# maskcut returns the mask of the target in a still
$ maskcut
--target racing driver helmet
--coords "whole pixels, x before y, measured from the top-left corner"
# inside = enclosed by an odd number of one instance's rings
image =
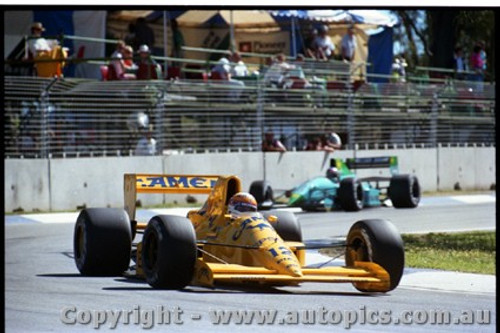
[[[340,174],[337,168],[335,167],[331,167],[327,170],[326,175],[326,177],[330,179],[338,179]]]
[[[241,213],[246,212],[257,212],[257,202],[255,198],[251,194],[244,192],[239,192],[232,196],[228,204],[228,213],[238,215]]]

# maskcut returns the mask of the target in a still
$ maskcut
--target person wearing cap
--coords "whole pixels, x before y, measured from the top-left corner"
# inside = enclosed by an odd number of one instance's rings
[[[356,47],[357,47],[356,40],[354,34],[354,28],[351,24],[347,30],[347,32],[343,37],[341,41],[341,51],[342,59],[346,61],[351,62],[354,60]]]
[[[140,46],[138,51],[139,55],[139,60],[137,64],[138,69],[137,72],[137,79],[143,80],[154,79],[161,79],[161,68],[159,64],[151,57],[151,52],[148,45],[144,44]]]
[[[156,139],[153,138],[153,127],[154,126],[150,125],[143,135],[143,136],[138,142],[135,149],[135,155],[138,156],[151,156],[156,155],[157,151],[156,146]]]
[[[55,77],[53,76],[61,77],[63,74],[62,69],[66,64],[62,61],[46,61],[53,59],[63,59],[67,58],[68,49],[60,46],[56,40],[48,40],[41,36],[45,29],[41,22],[34,22],[31,26],[31,35],[28,42],[28,48],[34,60],[36,61],[34,67],[39,77]]]
[[[321,25],[318,30],[318,35],[314,41],[313,46],[316,51],[316,58],[320,60],[326,60],[330,59],[333,55],[335,49],[335,45],[333,43],[331,39],[327,34],[329,28],[325,25]]]
[[[30,38],[28,42],[29,50],[34,57],[41,52],[50,52],[52,48],[48,40],[43,37],[42,38],[42,34],[45,30],[41,22],[34,22],[31,26],[31,34]]]
[[[217,81],[222,84],[229,86],[228,89],[229,90],[228,95],[229,99],[234,102],[238,101],[241,95],[243,89],[245,85],[243,81],[237,80],[232,78],[232,70],[231,63],[228,58],[224,56],[225,57],[220,58],[216,65],[212,68],[211,73],[211,79]],[[228,57],[232,59],[232,53],[230,53]]]

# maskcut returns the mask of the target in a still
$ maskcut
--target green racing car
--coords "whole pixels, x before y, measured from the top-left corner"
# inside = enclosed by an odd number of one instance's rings
[[[324,176],[319,176],[308,180],[293,189],[284,191],[280,196],[274,197],[274,192],[269,182],[260,180],[252,182],[249,192],[255,197],[261,209],[269,209],[278,205],[277,202],[284,197],[286,198],[285,205],[289,207],[299,207],[306,211],[336,210],[341,209],[348,211],[358,211],[365,207],[376,207],[389,204],[390,199],[394,208],[414,208],[418,206],[421,195],[421,189],[416,175],[399,174],[397,156],[385,156],[383,157],[368,157],[340,159],[331,159],[329,168]],[[378,169],[380,168],[389,168],[390,177],[377,176],[358,178],[355,173],[355,169]]]

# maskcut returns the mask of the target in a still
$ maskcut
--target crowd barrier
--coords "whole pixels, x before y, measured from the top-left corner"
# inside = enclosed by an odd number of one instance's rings
[[[175,154],[164,156],[138,157],[118,157],[66,159],[5,159],[5,212],[62,211],[79,209],[83,207],[123,207],[123,173],[216,174],[236,174],[242,179],[243,188],[247,191],[252,181],[266,179],[277,189],[289,189],[314,176],[325,174],[331,158],[337,158],[398,155],[400,173],[414,174],[419,178],[423,191],[434,191],[453,190],[458,186],[464,190],[489,190],[496,184],[496,172],[495,147],[474,146],[470,147],[457,147],[440,146],[433,148],[426,148],[351,150],[343,150],[332,153],[319,151],[309,152],[266,153],[258,152],[187,154]],[[186,203],[186,195],[140,195],[142,206],[161,205],[169,202]]]

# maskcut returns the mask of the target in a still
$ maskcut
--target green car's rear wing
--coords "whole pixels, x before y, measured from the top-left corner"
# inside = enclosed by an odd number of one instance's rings
[[[389,168],[391,174],[397,174],[399,173],[397,156],[385,156],[381,157],[370,157],[350,158],[344,159],[346,160],[332,158],[330,162],[330,167],[336,167],[342,175],[354,174],[352,170],[361,169]]]

